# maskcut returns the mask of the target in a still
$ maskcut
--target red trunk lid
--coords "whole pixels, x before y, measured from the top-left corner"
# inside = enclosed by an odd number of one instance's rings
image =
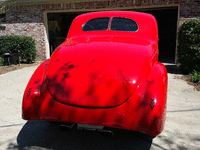
[[[120,105],[128,99],[134,91],[138,85],[146,69],[146,68],[150,66],[149,62],[152,55],[152,51],[150,45],[138,45],[126,43],[112,42],[86,42],[77,44],[74,43],[67,46],[63,46],[52,55],[49,65],[47,73],[47,79],[48,89],[51,94],[53,98],[62,103],[75,106],[88,107],[112,107]]]

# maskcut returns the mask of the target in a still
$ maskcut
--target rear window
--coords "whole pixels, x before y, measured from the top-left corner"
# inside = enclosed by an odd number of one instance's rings
[[[126,18],[117,17],[113,17],[111,23],[111,25],[110,30],[119,31],[127,31],[134,32],[138,30],[138,26],[136,22],[134,20]]]
[[[109,19],[111,18],[108,17],[101,17],[103,18],[98,18],[92,19],[85,23],[82,28],[83,31],[97,31],[108,30],[109,23]]]

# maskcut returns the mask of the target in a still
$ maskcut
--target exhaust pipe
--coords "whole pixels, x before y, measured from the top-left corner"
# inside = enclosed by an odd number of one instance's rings
[[[113,136],[113,132],[111,130],[107,129],[103,129],[102,131],[101,129],[101,135],[105,137],[112,137]]]
[[[71,128],[76,124],[74,123],[63,123],[61,124],[60,124],[58,128],[59,128],[59,130],[63,131],[67,131],[71,130]]]

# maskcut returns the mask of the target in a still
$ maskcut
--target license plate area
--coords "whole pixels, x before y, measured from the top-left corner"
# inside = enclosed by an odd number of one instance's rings
[[[77,124],[77,129],[82,130],[87,130],[98,131],[102,131],[103,130],[103,126],[99,126],[84,124]]]

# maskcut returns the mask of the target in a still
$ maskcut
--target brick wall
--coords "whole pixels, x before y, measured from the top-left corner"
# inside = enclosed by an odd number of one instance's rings
[[[16,35],[31,36],[34,38],[36,45],[38,60],[42,60],[46,59],[45,39],[44,33],[45,34],[44,30],[45,30],[43,18],[43,14],[42,9],[39,9],[39,6],[29,6],[23,5],[21,6],[7,8],[6,13],[6,29],[4,30],[0,30],[0,35]]]
[[[101,10],[105,8],[126,8],[134,6],[147,7],[151,7],[158,6],[160,7],[168,5],[170,6],[174,4],[180,4],[180,24],[187,18],[191,18],[200,17],[200,3],[193,0],[113,0],[109,1],[87,2],[66,3],[56,4],[42,4],[26,5],[18,4],[17,6],[13,6],[6,9],[6,30],[0,30],[0,35],[18,35],[31,36],[35,39],[37,51],[38,59],[43,61],[46,57],[45,40],[45,31],[43,13],[44,11],[61,10],[65,10],[94,9]]]

